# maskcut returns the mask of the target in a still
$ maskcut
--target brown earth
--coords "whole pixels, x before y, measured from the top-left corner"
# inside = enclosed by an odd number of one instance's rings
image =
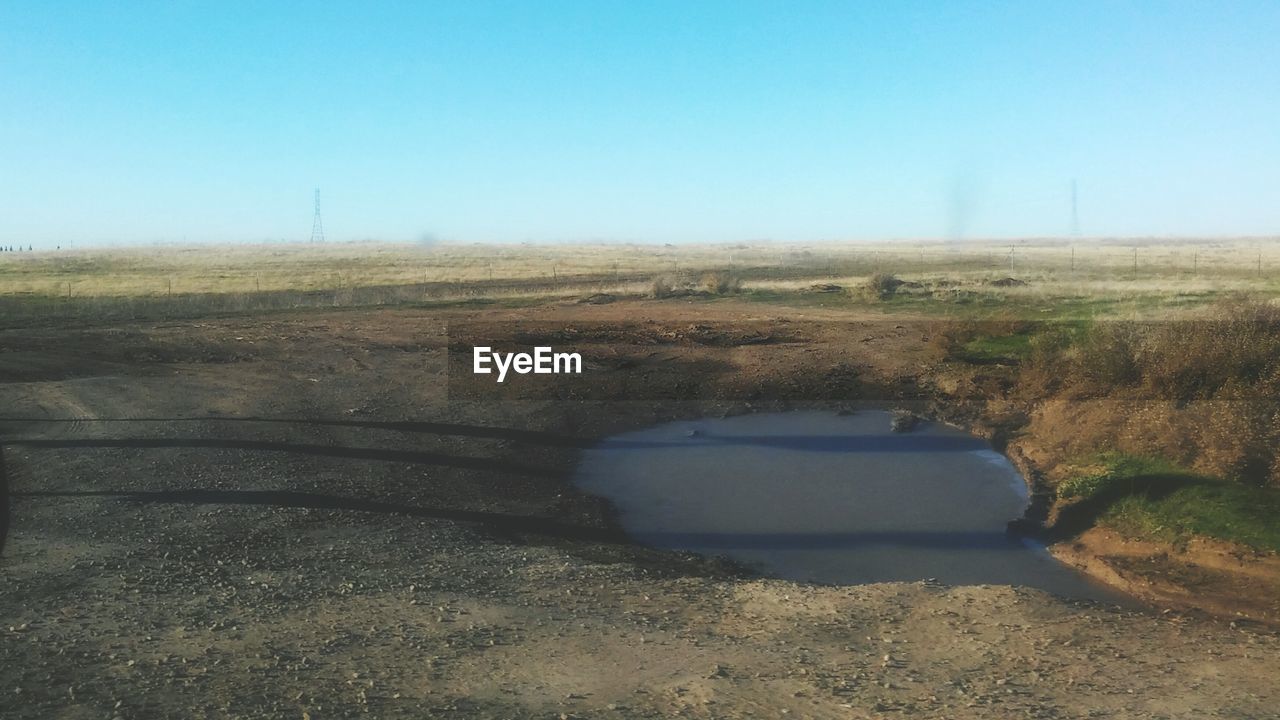
[[[0,416],[13,525],[0,562],[0,715],[7,717],[416,717],[445,713],[482,717],[1091,717],[1277,717],[1280,637],[1263,625],[1183,611],[1193,605],[1228,613],[1223,587],[1256,598],[1275,586],[1266,562],[1242,562],[1244,573],[1194,557],[1160,557],[1160,548],[1097,546],[1088,532],[1061,553],[1140,591],[1136,577],[1164,583],[1146,596],[1183,601],[1142,611],[1071,602],[1025,588],[907,584],[825,587],[751,578],[727,562],[649,550],[626,543],[603,502],[577,493],[567,482],[579,449],[608,434],[679,417],[783,408],[906,405],[976,427],[1010,449],[1032,478],[1052,445],[1009,429],[1026,426],[1026,412],[1002,398],[1009,381],[998,368],[945,372],[933,361],[925,322],[734,303],[622,301],[603,305],[552,305],[516,310],[357,310],[157,323],[0,331]],[[585,354],[587,377],[491,385],[458,372],[445,353],[482,341],[502,348],[541,341]],[[1220,572],[1211,582],[1185,577],[1172,562]]]

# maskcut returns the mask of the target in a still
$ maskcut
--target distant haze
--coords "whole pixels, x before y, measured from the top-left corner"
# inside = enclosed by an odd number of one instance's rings
[[[1059,236],[1071,234],[1071,182],[1078,182],[1080,231],[1087,236],[1275,235],[1280,225],[1280,2],[853,3],[717,1],[551,2],[313,3],[0,3],[0,244],[87,246],[104,243],[305,241],[311,230],[313,190],[319,187],[328,240],[549,242],[580,241],[690,242]]]

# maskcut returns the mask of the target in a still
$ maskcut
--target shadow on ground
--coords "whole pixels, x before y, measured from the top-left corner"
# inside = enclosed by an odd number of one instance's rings
[[[1154,501],[1164,498],[1183,488],[1215,482],[1208,479],[1186,474],[1174,473],[1154,473],[1134,476],[1098,491],[1088,497],[1063,506],[1058,510],[1051,526],[1047,528],[1050,540],[1057,541],[1073,538],[1095,526],[1104,514],[1118,502],[1131,497],[1139,497]]]

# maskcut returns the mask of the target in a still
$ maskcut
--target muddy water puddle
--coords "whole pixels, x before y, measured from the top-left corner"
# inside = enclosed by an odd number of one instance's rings
[[[612,437],[585,453],[574,479],[580,489],[612,500],[624,528],[638,541],[651,546],[728,556],[778,578],[833,584],[933,580],[954,585],[991,584],[1028,585],[1069,597],[1115,601],[1117,596],[1054,559],[1041,545],[1005,534],[1008,521],[1021,516],[1028,502],[1027,486],[1015,468],[985,441],[939,423],[922,423],[908,433],[892,433],[887,411],[862,411],[849,415],[821,412],[794,412],[677,422]]]

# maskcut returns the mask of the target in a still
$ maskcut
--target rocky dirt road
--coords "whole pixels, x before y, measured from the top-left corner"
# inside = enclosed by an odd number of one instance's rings
[[[129,326],[0,330],[0,428],[11,500],[12,529],[0,560],[0,716],[8,718],[283,717],[629,717],[1260,718],[1280,716],[1280,639],[1264,626],[1188,614],[1071,603],[1028,589],[898,584],[822,588],[750,577],[726,563],[646,550],[626,543],[602,502],[576,493],[567,482],[578,448],[602,435],[680,416],[811,405],[833,396],[879,403],[920,397],[913,380],[927,353],[920,328],[908,323],[738,304],[631,303],[458,311],[389,310],[294,314]],[[524,334],[537,325],[613,327],[604,343],[585,331],[567,340],[587,348],[590,384],[516,389],[501,398],[448,376],[445,347],[466,341],[478,322]]]

